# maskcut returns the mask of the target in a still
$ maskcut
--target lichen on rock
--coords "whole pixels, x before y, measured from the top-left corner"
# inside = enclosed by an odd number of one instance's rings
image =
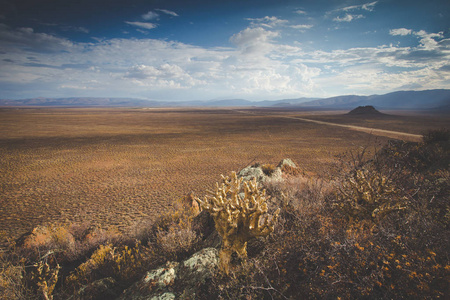
[[[214,275],[218,268],[218,260],[219,262],[218,250],[214,248],[205,248],[194,254],[188,259],[182,262],[168,262],[163,267],[150,271],[139,281],[123,292],[119,299],[126,300],[131,299],[142,300],[146,299],[159,300],[188,299],[195,299],[196,295],[203,285],[207,284],[208,280]]]

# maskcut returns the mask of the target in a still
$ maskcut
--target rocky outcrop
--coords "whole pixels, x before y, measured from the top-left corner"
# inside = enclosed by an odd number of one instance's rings
[[[163,267],[150,271],[139,281],[123,292],[119,299],[124,300],[143,300],[152,299],[157,300],[188,299],[196,299],[197,294],[206,286],[213,275],[217,272],[219,259],[218,250],[214,248],[206,248],[194,254],[188,259],[182,262],[169,262]]]
[[[118,287],[117,283],[112,277],[107,277],[93,282],[88,284],[89,285],[84,286],[72,296],[67,299],[72,300],[99,300],[114,299],[120,295],[120,291]]]
[[[248,166],[240,170],[237,174],[239,178],[243,178],[244,181],[248,181],[253,180],[255,177],[258,183],[263,183],[268,179],[273,180],[277,180],[282,178],[283,171],[284,167],[288,166],[287,167],[296,169],[298,168],[294,162],[290,159],[283,159],[272,172],[268,175],[264,173],[263,168],[264,165],[256,164]]]

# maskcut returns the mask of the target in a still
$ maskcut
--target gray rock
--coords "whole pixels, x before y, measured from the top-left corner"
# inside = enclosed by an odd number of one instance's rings
[[[296,164],[290,159],[288,157],[287,159],[283,159],[278,165],[278,166],[276,167],[281,168],[285,165],[295,168],[297,168]]]
[[[71,300],[100,300],[113,299],[117,297],[120,293],[120,292],[117,286],[117,282],[111,277],[107,277],[93,282],[79,289],[74,295],[69,298]]]
[[[208,281],[217,272],[219,260],[218,250],[214,248],[206,248],[194,254],[188,259],[180,263],[176,262],[169,262],[163,267],[150,271],[139,281],[123,292],[119,299],[154,300],[196,299],[196,294]]]
[[[271,181],[282,180],[282,167],[286,165],[297,169],[297,165],[290,159],[288,158],[282,160],[275,169],[270,176],[267,176],[259,165],[254,165],[248,166],[244,168],[238,173],[238,177],[242,177],[244,181],[253,180],[255,177],[258,183],[263,183],[269,180]]]
[[[258,182],[263,182],[266,176],[262,170],[263,169],[259,166],[253,166],[255,165],[252,166],[248,166],[239,171],[240,172],[236,175],[239,177],[244,179],[244,181],[249,181],[254,179],[255,177]]]

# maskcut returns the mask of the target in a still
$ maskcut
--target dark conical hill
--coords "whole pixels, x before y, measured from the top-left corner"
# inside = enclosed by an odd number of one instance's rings
[[[359,106],[348,113],[348,115],[383,115],[382,113],[377,110],[372,106],[370,105],[366,105],[368,106]]]

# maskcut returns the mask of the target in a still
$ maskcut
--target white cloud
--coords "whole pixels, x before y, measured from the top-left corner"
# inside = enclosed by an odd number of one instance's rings
[[[375,6],[378,2],[379,1],[375,1],[373,2],[365,3],[365,4],[349,6],[333,10],[326,13],[326,16],[335,16],[332,21],[339,22],[350,22],[354,20],[360,19],[365,17],[362,13],[368,12],[372,12],[373,11]],[[343,16],[342,13],[346,13]]]
[[[280,35],[276,32],[268,31],[261,27],[254,28],[247,28],[236,34],[231,37],[230,41],[234,44],[241,50],[242,54],[253,55],[258,54],[263,55],[268,53],[272,48],[271,40]]]
[[[393,29],[389,31],[390,35],[395,36],[404,36],[409,35],[413,32],[412,31],[411,29],[401,28],[397,28],[399,29]]]
[[[354,20],[364,18],[364,16],[362,15],[355,15],[347,14],[344,17],[340,17],[338,16],[333,19],[333,21],[340,22],[350,22]]]
[[[440,39],[444,38],[443,33],[444,32],[432,33],[428,33],[423,30],[416,32],[413,34],[421,38],[420,41],[420,45],[421,49],[429,50],[433,50],[438,47],[439,43],[436,39]]]
[[[139,21],[133,22],[129,21],[125,21],[125,23],[130,25],[146,29],[148,29],[148,30],[156,28],[157,26],[156,24],[147,22],[137,22]]]
[[[297,29],[303,31],[309,29],[310,29],[314,26],[313,25],[305,24],[301,24],[297,25],[294,25],[288,26],[294,29]]]
[[[156,10],[172,16],[176,17],[180,16],[177,13],[169,10],[163,9],[154,9]]]
[[[374,1],[374,2],[367,3],[359,5],[349,6],[336,10],[337,11],[347,11],[360,10],[373,11],[375,6],[376,5],[378,1]]]
[[[375,2],[367,3],[362,5],[362,9],[369,11],[373,11],[374,7],[377,3],[379,1],[373,1]]]
[[[35,32],[29,28],[13,29],[0,24],[0,98],[12,87],[26,97],[39,95],[56,97],[69,95],[131,97],[143,97],[174,100],[203,99],[225,96],[253,99],[275,99],[304,96],[320,96],[320,92],[332,94],[348,91],[362,94],[388,92],[408,85],[426,88],[442,88],[449,85],[450,77],[447,66],[450,59],[450,39],[446,39],[443,33],[429,33],[423,30],[410,32],[417,38],[415,46],[406,47],[381,45],[370,47],[358,47],[328,51],[320,50],[305,50],[295,44],[291,45],[282,43],[281,32],[263,26],[246,28],[230,37],[233,47],[204,48],[168,40],[142,39],[100,39],[90,43],[78,43],[54,36]],[[399,33],[404,31],[396,29],[390,34]]]
[[[168,87],[173,88],[187,88],[204,83],[203,81],[195,79],[179,66],[171,64],[164,64],[156,67],[145,65],[141,65],[133,66],[124,76],[124,78],[134,79],[136,83],[142,86],[150,86],[160,88]]]
[[[268,28],[272,28],[277,26],[281,26],[287,24],[288,22],[287,20],[279,19],[278,18],[274,16],[271,17],[267,16],[263,17],[265,18],[249,18],[245,19],[251,21],[251,26],[260,26]]]
[[[304,10],[298,9],[299,10],[295,10],[294,13],[301,15],[306,15],[306,12]]]
[[[157,19],[159,16],[160,15],[152,11],[150,11],[147,13],[142,15],[142,17],[143,19],[148,21],[149,20]]]

